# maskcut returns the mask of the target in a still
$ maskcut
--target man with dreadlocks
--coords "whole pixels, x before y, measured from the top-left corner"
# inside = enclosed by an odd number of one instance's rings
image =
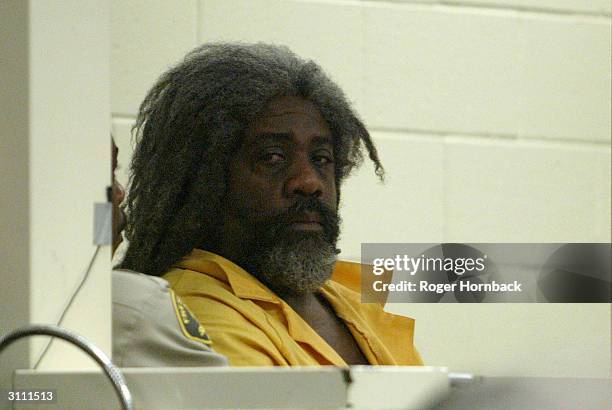
[[[382,364],[418,365],[423,363],[413,345],[414,320],[385,313],[379,304],[361,304],[358,289],[360,266],[336,260],[340,220],[337,212],[342,182],[361,161],[364,146],[381,180],[384,172],[370,135],[351,108],[341,90],[311,61],[304,61],[284,47],[261,44],[218,44],[201,45],[159,79],[142,102],[135,128],[137,143],[132,162],[126,233],[129,245],[121,267],[165,278],[207,330],[218,352],[228,357],[231,365],[315,365]]]

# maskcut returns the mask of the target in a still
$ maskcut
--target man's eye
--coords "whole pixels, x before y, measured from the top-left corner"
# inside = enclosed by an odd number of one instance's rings
[[[333,158],[329,155],[314,155],[313,158],[313,162],[319,165],[325,165],[330,164],[334,162]]]
[[[276,164],[283,162],[285,160],[285,156],[281,153],[275,152],[268,152],[263,154],[260,158],[261,161],[265,163],[273,165]]]

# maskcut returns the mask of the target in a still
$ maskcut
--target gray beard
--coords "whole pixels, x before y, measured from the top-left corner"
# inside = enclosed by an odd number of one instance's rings
[[[269,287],[279,295],[300,295],[313,292],[320,288],[332,275],[336,259],[336,249],[320,235],[309,233],[298,232],[288,241],[279,241],[266,251],[261,254],[257,261],[254,274]]]

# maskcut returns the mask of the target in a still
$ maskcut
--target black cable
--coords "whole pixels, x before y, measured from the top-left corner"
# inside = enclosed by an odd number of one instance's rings
[[[101,246],[97,245],[93,255],[83,276],[77,288],[73,293],[70,299],[67,304],[63,310],[57,323],[58,328],[61,325],[69,309],[79,293],[86,281],[90,273],[91,269],[99,251]],[[43,358],[52,345],[54,338],[50,338],[50,339],[35,364],[33,369],[37,369]]]

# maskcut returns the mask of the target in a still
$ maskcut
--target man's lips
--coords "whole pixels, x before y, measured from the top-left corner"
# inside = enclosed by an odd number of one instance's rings
[[[316,223],[321,224],[321,218],[317,213],[311,212],[307,212],[302,214],[294,216],[288,218],[288,222],[291,223]]]
[[[289,224],[292,228],[302,230],[322,230],[323,226],[320,218],[317,214],[311,213],[306,214],[290,218],[289,219]]]

